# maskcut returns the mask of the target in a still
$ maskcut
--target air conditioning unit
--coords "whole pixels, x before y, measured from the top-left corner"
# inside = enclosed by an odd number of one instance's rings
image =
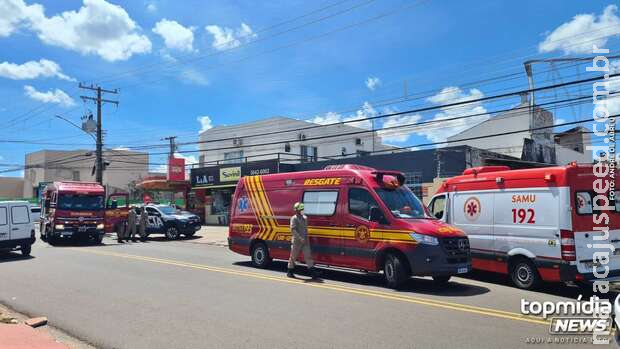
[[[363,145],[363,142],[361,138],[356,138],[355,140],[355,144],[359,146],[359,145]]]
[[[306,135],[302,133],[300,133],[299,136],[299,140],[302,141],[306,140]]]
[[[237,139],[233,139],[233,145],[236,146],[242,146],[243,144],[243,142],[241,138],[235,138]]]

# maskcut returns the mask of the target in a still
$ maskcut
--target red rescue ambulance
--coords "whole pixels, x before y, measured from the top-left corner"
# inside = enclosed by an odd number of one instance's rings
[[[310,244],[316,263],[328,266],[336,266],[372,272],[383,271],[389,287],[397,287],[411,276],[431,276],[439,283],[446,283],[452,275],[466,273],[471,269],[468,239],[462,231],[433,218],[419,199],[404,185],[405,177],[401,172],[383,171],[355,165],[329,166],[323,170],[244,177],[239,181],[233,199],[228,241],[230,250],[245,255],[250,255],[255,266],[266,267],[272,259],[286,260],[289,256],[291,235],[289,224],[294,202],[303,202],[308,220]]]
[[[611,199],[607,210],[599,209],[611,195],[608,188],[607,193],[597,199],[593,185],[599,178],[594,175],[592,165],[571,164],[567,166],[517,170],[512,170],[504,166],[493,166],[466,169],[462,175],[446,180],[428,205],[434,216],[466,232],[470,242],[473,269],[509,274],[517,287],[527,289],[535,287],[541,280],[553,282],[594,281],[594,267],[597,273],[602,274],[606,265],[609,270],[605,278],[612,280],[620,276],[620,202]],[[601,231],[595,231],[594,226],[609,230],[609,239],[597,242],[593,237],[602,235]],[[611,258],[604,266],[593,258],[595,252],[602,252]],[[592,247],[596,244],[610,244],[614,247]]]

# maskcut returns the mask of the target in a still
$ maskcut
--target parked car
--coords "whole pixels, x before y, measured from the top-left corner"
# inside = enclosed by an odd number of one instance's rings
[[[31,252],[31,246],[35,241],[35,232],[32,219],[30,213],[30,204],[25,201],[2,201],[0,204],[0,250],[8,251],[19,250],[25,256],[29,256]]]
[[[197,215],[187,212],[178,210],[172,206],[166,205],[158,205],[150,204],[143,207],[148,213],[148,220],[146,230],[147,235],[158,234],[163,234],[168,239],[174,240],[179,238],[181,234],[191,238],[201,227],[200,219]]]

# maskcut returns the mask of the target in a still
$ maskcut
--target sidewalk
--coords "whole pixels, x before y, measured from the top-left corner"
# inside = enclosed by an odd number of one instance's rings
[[[227,240],[228,234],[228,226],[202,226],[200,230],[196,232],[195,239],[182,240],[190,243],[205,244],[226,247],[229,245]]]
[[[94,349],[94,347],[67,334],[47,324],[41,326],[36,328],[26,325],[28,317],[22,314],[17,313],[0,304],[0,349]]]

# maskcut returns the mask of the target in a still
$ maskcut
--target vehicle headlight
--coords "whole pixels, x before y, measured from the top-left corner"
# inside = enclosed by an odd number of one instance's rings
[[[96,229],[100,230],[104,229],[104,225],[105,224],[101,223],[97,225],[96,228]]]
[[[55,227],[56,230],[64,230],[65,226],[62,224],[56,224]]]
[[[432,245],[434,246],[439,244],[439,240],[435,237],[428,235],[416,233],[410,233],[409,235],[416,241],[419,243],[428,245]]]

